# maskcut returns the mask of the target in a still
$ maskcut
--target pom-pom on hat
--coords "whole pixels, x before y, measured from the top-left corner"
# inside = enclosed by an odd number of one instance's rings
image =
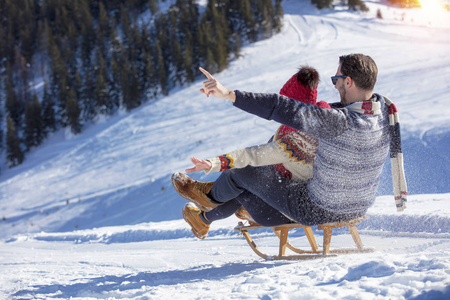
[[[319,81],[319,75],[316,69],[308,66],[302,66],[297,73],[292,76],[284,85],[280,90],[280,94],[290,98],[304,103],[311,104],[316,104],[317,96],[317,88]]]

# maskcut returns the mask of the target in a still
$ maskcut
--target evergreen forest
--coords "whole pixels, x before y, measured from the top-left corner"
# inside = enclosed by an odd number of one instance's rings
[[[203,66],[214,73],[226,68],[229,60],[239,56],[241,46],[270,36],[280,30],[283,11],[279,0],[209,0],[202,8],[193,0],[35,0],[0,0],[0,150],[7,166],[12,167],[22,163],[27,152],[41,144],[51,133],[62,128],[70,129],[73,134],[79,134],[86,125],[102,115],[112,115],[121,110],[129,111],[148,101],[166,95],[173,87],[188,85],[199,75],[198,66]]]

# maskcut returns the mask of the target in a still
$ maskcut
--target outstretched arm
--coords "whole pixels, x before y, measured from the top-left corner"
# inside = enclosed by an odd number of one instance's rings
[[[264,144],[239,149],[217,157],[210,158],[206,160],[202,160],[195,158],[190,158],[195,167],[186,170],[187,173],[203,171],[207,174],[214,172],[220,172],[234,168],[244,168],[249,165],[257,167],[258,166],[274,165],[279,163],[296,162],[302,161],[302,165],[309,163],[314,159],[317,146],[317,139],[300,132],[292,132],[278,140]],[[301,151],[298,153],[294,150],[301,147]]]
[[[288,126],[305,132],[319,138],[332,138],[341,134],[346,131],[349,125],[348,110],[329,109],[325,109],[312,105],[302,103],[278,94],[272,94],[250,93],[239,91],[232,91],[227,89],[219,82],[207,71],[200,67],[200,71],[209,79],[203,83],[203,87],[200,91],[208,97],[213,94],[216,97],[232,101],[237,108],[265,119],[272,120]]]

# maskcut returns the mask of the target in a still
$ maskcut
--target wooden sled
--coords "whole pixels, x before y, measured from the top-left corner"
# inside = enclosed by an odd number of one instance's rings
[[[331,256],[335,256],[340,253],[360,253],[373,252],[373,249],[369,248],[364,248],[356,227],[362,221],[368,219],[368,216],[359,218],[343,222],[321,224],[317,226],[318,230],[323,230],[323,246],[322,250],[319,250],[311,227],[296,223],[292,224],[286,224],[273,227],[257,226],[245,226],[241,221],[235,229],[235,230],[241,232],[252,249],[257,255],[267,260],[294,260],[318,258]],[[279,247],[279,251],[278,255],[268,255],[260,251],[251,237],[248,231],[262,228],[271,228],[280,240]],[[358,248],[352,248],[336,249],[330,250],[331,237],[333,228],[337,228],[339,227],[347,227],[357,247]],[[302,250],[292,245],[288,240],[288,233],[290,229],[301,227],[304,231],[306,236],[311,247],[311,250]],[[285,255],[286,248],[300,255]]]

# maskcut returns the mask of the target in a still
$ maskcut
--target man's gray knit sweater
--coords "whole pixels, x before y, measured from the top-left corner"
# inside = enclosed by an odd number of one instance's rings
[[[373,204],[383,166],[388,154],[390,142],[388,112],[383,97],[379,95],[374,95],[381,104],[382,114],[377,116],[363,114],[352,111],[344,107],[328,109],[323,109],[316,106],[302,103],[277,94],[260,94],[235,91],[236,97],[235,106],[245,111],[266,119],[275,121],[302,131],[319,138],[319,144],[313,168],[313,178],[306,183],[310,199],[326,210],[336,213],[363,213]]]

